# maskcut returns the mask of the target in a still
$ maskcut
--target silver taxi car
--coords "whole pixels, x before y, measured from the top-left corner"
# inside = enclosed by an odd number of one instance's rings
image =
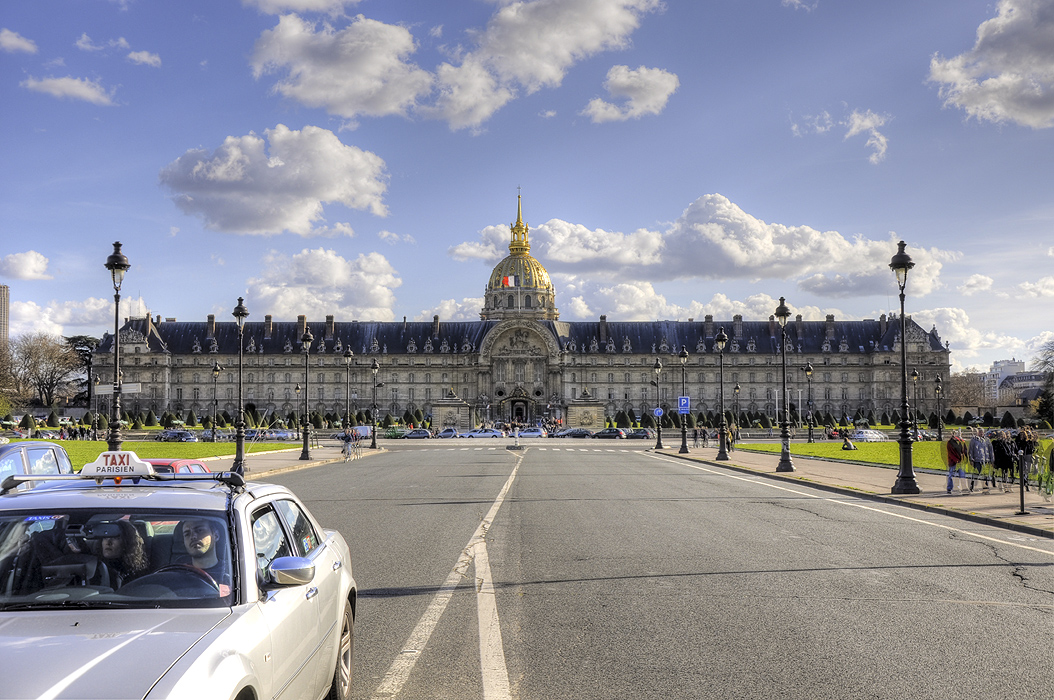
[[[264,483],[246,483],[238,473],[159,474],[132,452],[106,452],[76,475],[10,476],[0,484],[0,657],[5,661],[0,698],[178,698],[238,700],[273,698],[348,698],[351,688],[356,590],[348,545],[338,532],[323,529],[288,488]],[[30,478],[38,482],[33,490],[18,490],[19,481]]]

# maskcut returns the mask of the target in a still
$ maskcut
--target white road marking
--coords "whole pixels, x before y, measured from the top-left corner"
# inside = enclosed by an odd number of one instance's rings
[[[841,498],[829,497],[805,492],[777,484],[763,477],[750,477],[721,470],[716,470],[689,463],[683,460],[669,458],[661,455],[648,454],[649,456],[664,461],[688,466],[694,469],[712,474],[765,486],[802,496],[826,501],[832,503],[860,508],[866,510],[919,523],[994,542],[1048,555],[1054,556],[1054,552],[972,532],[948,525],[929,521],[917,518],[901,513],[894,512],[859,502],[848,501]]]
[[[371,700],[381,700],[396,697],[402,689],[457,587],[474,561],[477,584],[477,605],[479,621],[481,665],[484,694],[484,700],[509,700],[511,696],[500,631],[500,627],[486,547],[485,537],[505,498],[518,472],[524,455],[519,455],[515,466],[490,509],[461,553],[455,565],[403,646],[403,652],[394,660],[381,683],[371,696]]]

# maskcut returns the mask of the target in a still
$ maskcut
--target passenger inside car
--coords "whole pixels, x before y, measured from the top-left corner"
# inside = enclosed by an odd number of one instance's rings
[[[231,579],[223,553],[221,549],[223,540],[222,533],[216,523],[209,519],[188,519],[181,523],[179,532],[186,555],[175,559],[174,563],[188,564],[209,574],[219,586],[221,595],[226,595],[230,592]]]
[[[149,562],[143,537],[132,522],[126,519],[121,519],[114,522],[102,522],[91,524],[85,527],[86,538],[90,551],[106,565],[109,571],[109,586],[115,589],[142,574],[149,568]]]

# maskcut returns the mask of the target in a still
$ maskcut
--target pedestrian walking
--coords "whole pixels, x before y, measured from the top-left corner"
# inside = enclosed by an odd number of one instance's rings
[[[1000,472],[1002,483],[1002,490],[1007,493],[1010,489],[1009,480],[1014,465],[1016,448],[1008,431],[1003,430],[996,433],[991,442],[994,456],[993,461],[994,468]]]
[[[959,476],[959,491],[962,492],[962,483],[965,478],[965,473],[962,467],[962,462],[968,458],[968,445],[961,435],[961,430],[956,430],[950,438],[943,450],[948,470],[947,475],[946,493],[951,494],[955,486],[954,476]]]
[[[1030,490],[1028,480],[1032,470],[1035,453],[1038,447],[1038,436],[1031,427],[1025,426],[1020,429],[1015,439],[1015,444],[1019,454],[1019,475],[1026,491]]]
[[[969,484],[969,491],[974,491],[977,475],[980,474],[982,479],[982,492],[987,493],[989,488],[988,482],[990,477],[994,489],[995,483],[994,468],[991,466],[994,460],[994,452],[990,442],[979,428],[975,428],[968,447],[968,455],[972,469]],[[991,470],[990,476],[986,470]]]
[[[694,427],[693,430],[693,447],[700,447],[700,431],[698,427]]]

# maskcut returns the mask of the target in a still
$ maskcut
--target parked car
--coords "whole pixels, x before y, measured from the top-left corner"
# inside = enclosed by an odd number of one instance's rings
[[[348,698],[351,687],[354,619],[357,595],[348,544],[338,532],[324,529],[290,490],[271,483],[248,483],[234,473],[182,474],[160,480],[152,466],[131,452],[105,452],[78,475],[65,475],[60,485],[9,494],[0,499],[0,626],[7,631],[3,695],[27,698],[59,693],[71,697],[235,697]],[[146,554],[133,569],[106,566],[102,542],[117,538]],[[49,672],[40,673],[40,661],[46,657]]]
[[[436,437],[441,438],[456,438],[461,436],[457,428],[451,427],[447,427],[438,433]]]
[[[889,441],[888,437],[879,431],[873,430],[858,429],[849,432],[849,440],[856,442],[872,442]]]
[[[648,428],[636,428],[631,430],[627,436],[630,439],[656,439],[656,433],[654,429]]]
[[[153,458],[144,460],[153,466],[155,473],[166,473],[187,474],[196,473],[198,474],[211,472],[207,465],[200,460],[192,459],[162,458]]]
[[[477,429],[470,430],[463,434],[462,437],[471,438],[498,438],[505,437],[505,432],[491,428],[475,428]]]
[[[556,437],[561,438],[565,437],[576,438],[589,438],[593,436],[593,431],[579,427],[567,428],[552,434],[551,437]]]
[[[625,439],[627,436],[625,429],[614,427],[607,427],[593,434],[593,438],[604,439]]]
[[[50,442],[28,441],[21,441],[0,445],[0,482],[13,475],[56,475],[73,473],[72,463],[65,449],[60,445]],[[23,485],[23,490],[33,487],[34,482]]]
[[[154,438],[158,441],[173,442],[197,442],[199,438],[192,432],[187,430],[171,429],[164,429]]]
[[[422,428],[416,428],[407,432],[401,436],[404,439],[430,439],[432,436],[430,431]]]
[[[548,436],[548,434],[543,428],[537,427],[529,427],[519,432],[519,437],[524,438],[543,438]]]

